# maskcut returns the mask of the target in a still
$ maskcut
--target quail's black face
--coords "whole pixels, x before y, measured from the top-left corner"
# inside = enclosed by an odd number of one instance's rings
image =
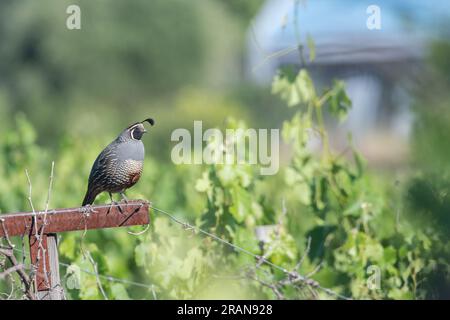
[[[141,122],[138,122],[129,126],[128,128],[123,131],[121,135],[122,139],[142,140],[141,139],[142,137],[147,131],[144,126],[144,123],[147,122],[152,126],[153,126],[155,122],[152,118],[148,118]]]
[[[131,139],[136,140],[141,140],[142,137],[147,131],[144,127],[142,123],[138,123],[128,128],[128,132],[130,136]]]

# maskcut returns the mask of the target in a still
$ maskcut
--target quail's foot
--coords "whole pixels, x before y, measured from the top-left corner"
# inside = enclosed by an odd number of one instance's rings
[[[113,206],[117,207],[120,213],[122,214],[124,213],[119,203],[113,200],[112,193],[109,193],[110,199],[110,205],[108,209],[107,214],[109,214]]]
[[[119,202],[115,201],[111,201],[110,205],[107,212],[108,215],[113,207],[117,207],[118,211],[122,214],[124,214],[124,212]]]
[[[86,204],[88,205],[82,206],[80,209],[80,213],[81,211],[84,215],[88,216],[92,213],[95,213],[96,212],[90,204]]]

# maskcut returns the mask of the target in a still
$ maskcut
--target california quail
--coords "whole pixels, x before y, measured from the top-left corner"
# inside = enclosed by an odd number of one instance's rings
[[[144,145],[141,140],[142,136],[146,131],[143,124],[146,120],[153,126],[155,121],[150,118],[133,124],[127,128],[112,142],[100,153],[94,163],[90,173],[87,192],[83,201],[83,206],[93,203],[97,195],[104,191],[108,192],[112,201],[112,193],[120,193],[126,201],[124,191],[134,185],[139,179],[142,173],[144,157]]]

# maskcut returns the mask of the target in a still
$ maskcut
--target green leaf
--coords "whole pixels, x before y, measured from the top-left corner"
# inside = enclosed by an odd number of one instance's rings
[[[212,185],[209,179],[209,177],[208,172],[203,172],[202,178],[197,180],[197,181],[195,185],[195,190],[202,193],[208,191],[211,187]]]
[[[348,113],[348,112],[351,107],[351,100],[347,95],[345,89],[345,85],[343,81],[334,80],[333,86],[329,93],[328,103],[330,108],[329,111],[340,120],[344,120]]]
[[[177,271],[177,276],[185,280],[191,278],[196,269],[200,267],[201,263],[202,255],[201,251],[199,249],[194,247],[188,251],[186,257],[183,261],[180,269],[179,267]]]
[[[292,107],[302,103],[306,104],[310,102],[316,98],[316,94],[313,82],[308,73],[305,69],[301,69],[298,74],[294,78],[292,75],[292,69],[281,69],[275,78],[272,84],[272,94],[278,94],[282,100],[283,100],[287,103],[288,107]]]
[[[347,208],[343,213],[343,215],[348,216],[353,216],[358,217],[360,216],[362,212],[361,207],[361,201],[357,201]]]
[[[64,275],[66,287],[69,289],[80,289],[81,276],[81,272],[80,268],[76,265],[75,264],[71,264],[68,268],[67,266],[65,277]]]
[[[306,103],[310,102],[314,99],[316,98],[316,94],[313,82],[308,73],[305,69],[301,69],[296,79],[296,84],[298,92],[299,90],[300,102]]]
[[[218,169],[217,175],[224,186],[230,186],[236,178],[236,173],[234,168],[230,165],[224,165],[219,171]]]
[[[135,247],[135,260],[137,265],[141,267],[144,266],[145,266],[146,258],[146,250],[147,246],[144,242],[142,243],[141,243]]]
[[[59,246],[59,253],[64,256],[72,260],[74,260],[75,256],[75,248],[76,246],[75,239],[74,237],[69,235],[70,236],[64,237],[64,239]]]
[[[236,221],[240,223],[244,221],[246,215],[251,212],[251,207],[252,201],[250,194],[244,189],[238,186],[235,186],[232,191],[233,199],[233,204],[230,208],[230,212]]]
[[[383,259],[385,264],[392,265],[396,262],[397,257],[397,253],[394,247],[390,246],[386,248],[385,247],[383,254]]]
[[[130,298],[125,288],[122,284],[117,283],[111,286],[111,288],[112,296],[117,300],[130,300]]]

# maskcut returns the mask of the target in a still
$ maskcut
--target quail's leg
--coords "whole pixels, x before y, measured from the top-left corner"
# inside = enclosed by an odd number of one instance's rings
[[[127,205],[128,203],[128,199],[125,194],[124,191],[121,191],[120,194],[122,198],[122,202],[123,200]]]
[[[109,194],[111,203],[110,201],[110,207],[109,207],[107,212],[108,214],[113,206],[117,206],[118,209],[121,214],[123,214],[123,211],[121,207],[117,202],[113,200],[112,194],[110,191]]]
[[[114,200],[113,202],[113,200],[111,192],[109,192],[110,200],[110,205],[108,209],[107,214],[109,214],[112,208]]]

